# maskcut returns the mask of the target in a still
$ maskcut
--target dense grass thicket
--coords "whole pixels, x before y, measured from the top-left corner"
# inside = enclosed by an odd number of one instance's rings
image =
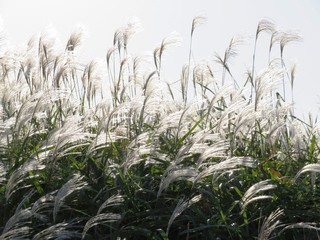
[[[31,39],[24,48],[11,48],[1,32],[0,64],[0,239],[276,239],[318,239],[320,226],[319,155],[319,129],[315,121],[305,122],[294,116],[291,96],[285,86],[290,86],[292,93],[294,86],[294,69],[288,68],[283,56],[288,43],[301,40],[295,33],[279,31],[272,22],[261,20],[256,31],[251,66],[245,75],[233,76],[231,60],[235,55],[239,39],[233,37],[223,56],[216,55],[214,60],[195,62],[192,57],[192,39],[205,18],[200,16],[193,19],[190,34],[190,52],[177,83],[167,83],[163,77],[163,57],[168,48],[179,43],[175,34],[164,38],[150,57],[131,56],[128,45],[138,26],[134,21],[115,32],[112,48],[107,52],[105,61],[94,60],[87,64],[80,63],[78,56],[83,34],[82,28],[73,32],[64,48],[59,48],[49,29]],[[270,56],[264,69],[256,69],[256,48],[262,38],[271,40],[265,56]]]

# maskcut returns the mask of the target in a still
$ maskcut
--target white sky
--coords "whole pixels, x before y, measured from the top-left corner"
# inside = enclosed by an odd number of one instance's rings
[[[26,43],[35,33],[39,32],[49,25],[53,25],[59,34],[62,42],[66,42],[72,30],[79,24],[85,25],[89,35],[83,46],[83,53],[86,59],[100,58],[104,59],[107,50],[112,44],[114,31],[125,24],[131,17],[135,16],[139,18],[145,31],[135,36],[129,46],[129,51],[134,54],[142,54],[147,51],[152,51],[157,44],[165,37],[174,31],[178,32],[183,39],[182,46],[169,50],[166,56],[164,68],[169,68],[164,77],[178,81],[182,65],[188,61],[189,37],[192,18],[203,13],[208,17],[208,22],[196,30],[194,38],[193,52],[196,60],[213,60],[215,51],[222,54],[233,36],[239,34],[255,34],[257,23],[263,18],[271,19],[278,26],[285,30],[290,29],[299,30],[304,39],[302,43],[288,45],[285,50],[285,54],[288,64],[297,62],[297,69],[295,91],[296,113],[306,116],[310,110],[314,115],[318,114],[320,103],[320,81],[318,73],[320,69],[320,61],[318,61],[320,54],[320,0],[314,0],[184,0],[89,0],[0,0],[0,15],[3,20],[5,30],[11,43],[17,45]],[[234,74],[238,79],[251,64],[253,47],[253,38],[251,38],[249,44],[239,48],[239,54],[231,66],[231,72],[234,65],[237,66]],[[262,42],[258,47],[257,58],[267,62],[268,45]]]

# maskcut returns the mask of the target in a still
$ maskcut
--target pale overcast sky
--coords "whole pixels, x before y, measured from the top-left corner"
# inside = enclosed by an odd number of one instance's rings
[[[213,60],[215,52],[222,54],[233,36],[239,34],[254,35],[259,21],[263,18],[268,18],[284,30],[291,29],[299,31],[303,37],[303,42],[289,45],[286,49],[285,55],[288,63],[297,63],[297,70],[295,90],[296,112],[306,116],[310,110],[314,115],[318,114],[320,103],[320,81],[318,73],[320,69],[319,57],[320,53],[320,0],[192,0],[117,0],[113,1],[99,0],[0,0],[0,13],[8,38],[12,44],[17,45],[26,43],[32,35],[42,30],[49,25],[53,25],[59,34],[63,43],[67,41],[69,35],[74,27],[80,24],[85,25],[89,35],[83,46],[84,59],[105,58],[105,53],[112,44],[114,31],[125,24],[133,16],[140,18],[144,31],[136,35],[129,46],[130,52],[134,54],[142,54],[147,51],[152,51],[159,42],[173,31],[179,32],[183,40],[182,46],[168,51],[165,61],[167,66],[170,70],[166,73],[166,77],[178,81],[182,65],[187,62],[190,28],[192,18],[200,14],[205,14],[209,21],[195,32],[193,52],[196,60],[206,59]],[[253,46],[253,37],[248,44],[239,48],[239,54],[233,63],[240,70],[235,74],[242,74],[251,65]],[[258,46],[257,58],[266,59],[268,48],[267,43],[262,46]]]

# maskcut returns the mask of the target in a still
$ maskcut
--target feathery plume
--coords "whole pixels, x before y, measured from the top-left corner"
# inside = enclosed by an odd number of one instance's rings
[[[269,47],[269,63],[270,61],[270,57],[273,46],[277,43],[280,42],[280,37],[281,33],[277,30],[275,30],[274,32],[273,30],[271,37]]]
[[[230,147],[228,141],[223,139],[218,139],[212,144],[209,145],[211,146],[205,146],[201,153],[200,157],[198,158],[197,165],[199,168],[207,159],[214,158],[226,158],[227,156],[227,152]],[[194,152],[197,147],[197,144],[195,147],[190,150],[190,151]]]
[[[258,24],[256,34],[256,39],[257,39],[260,33],[263,32],[273,33],[275,30],[275,24],[269,20],[265,19],[262,19]]]
[[[3,230],[3,233],[6,233],[14,229],[18,229],[23,227],[31,222],[31,218],[32,214],[31,213],[30,208],[26,209],[24,209],[18,212],[17,212],[7,221],[5,226]],[[1,236],[0,238],[1,240]]]
[[[279,40],[280,38],[280,51],[281,57],[282,59],[284,49],[287,44],[291,42],[298,42],[302,41],[302,37],[299,33],[291,31],[286,31],[288,32],[284,32],[280,33]]]
[[[102,85],[101,86],[102,74],[102,66],[101,62],[97,60],[94,60],[90,62],[90,63],[85,69],[81,80],[82,80],[83,85],[84,89],[84,95],[86,95],[87,100],[89,104],[89,108],[90,108],[93,101],[94,101],[97,94],[97,91],[101,89]]]
[[[73,227],[72,224],[66,223],[58,223],[43,230],[35,235],[34,234],[33,240],[52,239],[77,239],[81,237],[81,234],[77,231],[73,229],[69,229]]]
[[[279,233],[279,235],[283,233],[285,231],[289,229],[293,229],[297,228],[308,229],[318,231],[320,231],[320,227],[318,227],[318,223],[312,222],[298,222],[300,223],[296,223],[288,225],[282,229]]]
[[[320,164],[318,163],[314,163],[316,164],[309,164],[305,166],[301,169],[298,172],[295,177],[295,180],[297,180],[301,175],[302,174],[306,172],[319,173],[320,171]]]
[[[7,200],[11,197],[13,193],[17,191],[19,188],[15,190],[14,190],[20,183],[37,176],[34,174],[29,176],[29,172],[38,171],[43,169],[47,166],[42,162],[41,163],[38,159],[34,159],[32,158],[28,160],[22,165],[12,173],[6,185],[6,189],[5,196]]]
[[[33,204],[31,208],[32,216],[42,221],[42,222],[46,222],[49,221],[47,215],[51,214],[52,210],[52,209],[54,206],[55,196],[57,192],[57,190],[54,191],[45,195],[41,197],[36,201]]]
[[[68,40],[65,50],[71,52],[72,52],[80,45],[81,45],[86,34],[85,28],[82,26],[78,26],[71,34]]]
[[[277,228],[280,227],[281,223],[278,219],[283,215],[284,211],[280,209],[278,209],[274,211],[266,218],[265,218],[259,231],[259,233],[258,240],[268,240],[273,231]]]
[[[94,226],[101,224],[104,224],[118,221],[121,219],[121,215],[120,214],[108,213],[101,213],[89,219],[85,225],[83,229],[82,235],[82,239],[84,239],[86,234],[88,230]]]
[[[87,183],[83,181],[83,176],[78,175],[80,174],[75,174],[73,178],[71,179],[60,188],[55,197],[54,207],[53,212],[53,221],[55,224],[56,220],[57,214],[61,206],[63,205],[65,198],[74,192],[80,190],[87,185]]]
[[[123,31],[123,40],[124,48],[126,51],[128,43],[128,42],[131,37],[137,33],[143,30],[140,20],[137,18],[135,17],[131,19],[130,20],[126,26]]]
[[[168,37],[164,38],[160,44],[155,49],[153,53],[154,58],[154,62],[157,70],[160,75],[160,73],[161,65],[163,53],[170,47],[173,46],[179,46],[181,42],[181,38],[176,32],[172,32]]]
[[[124,201],[124,197],[122,195],[116,194],[118,195],[114,195],[109,198],[102,204],[101,205],[98,210],[97,214],[100,214],[105,208],[113,206],[117,206],[121,205]]]
[[[238,88],[240,88],[239,87],[236,81],[233,76],[229,67],[229,63],[231,59],[237,55],[237,49],[236,51],[237,46],[243,44],[244,40],[244,39],[238,36],[236,36],[232,38],[226,50],[225,49],[224,57],[222,58],[217,54],[215,54],[216,60],[217,63],[221,64],[223,68],[222,77],[222,81],[221,85],[223,86],[225,83],[225,72],[227,71],[232,78],[234,82],[234,86]]]
[[[241,200],[241,202],[242,209],[243,212],[247,205],[255,201],[265,199],[270,199],[273,197],[269,195],[265,195],[255,196],[258,194],[264,191],[266,191],[271,190],[276,188],[276,185],[272,184],[271,185],[271,180],[263,180],[265,181],[261,181],[251,186],[244,194]]]
[[[197,173],[196,169],[190,168],[186,168],[182,169],[178,168],[176,169],[174,169],[168,172],[166,176],[162,178],[159,189],[157,195],[158,198],[164,189],[165,190],[171,183],[172,183],[179,180],[184,180],[193,181],[197,174]]]
[[[197,195],[191,199],[183,201],[183,199],[180,199],[171,216],[168,222],[166,233],[168,236],[170,228],[175,219],[184,211],[189,207],[195,203],[199,202],[201,199],[201,195]]]
[[[259,73],[255,80],[255,93],[256,91],[255,100],[255,110],[257,110],[259,106],[259,104],[262,99],[263,98],[267,98],[267,95],[272,91],[280,84],[280,80],[283,75],[283,70],[279,67],[277,63],[273,62],[269,64],[268,68],[263,70],[261,73]]]
[[[22,228],[13,229],[7,232],[0,235],[0,239],[3,240],[13,240],[11,239],[20,240],[28,240],[30,239],[30,235],[31,229],[30,227],[20,227]]]
[[[188,87],[187,80],[188,82],[189,68],[190,66],[187,64],[185,64],[182,69],[180,77],[180,81],[182,97],[183,101],[184,102],[186,103],[187,96],[187,92],[188,92],[186,88]]]
[[[191,35],[192,36],[194,32],[195,29],[199,26],[206,23],[207,21],[207,17],[203,15],[199,15],[199,16],[194,17],[192,22]]]
[[[84,131],[81,120],[81,117],[76,115],[71,115],[66,119],[61,127],[58,127],[49,132],[46,143],[41,148],[41,150],[52,149],[48,154],[51,154],[52,157],[63,156],[73,149],[82,144],[89,144],[90,140],[93,135]],[[67,145],[72,145],[66,149],[63,148]]]
[[[236,170],[242,166],[249,167],[253,168],[256,165],[254,160],[252,158],[248,157],[234,157],[227,159],[222,161],[222,162],[210,165],[207,167],[205,166],[212,163],[209,163],[201,165],[199,166],[205,170],[200,171],[200,172],[195,179],[194,184],[196,184],[199,180],[208,176],[213,175],[213,181],[214,181],[219,178],[220,175],[224,174],[228,171]]]

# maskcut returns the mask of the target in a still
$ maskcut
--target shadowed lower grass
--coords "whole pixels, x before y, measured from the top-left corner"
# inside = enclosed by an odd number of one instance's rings
[[[317,122],[311,120],[307,123],[294,116],[292,103],[286,101],[283,82],[289,82],[293,93],[294,71],[287,70],[282,51],[289,42],[301,39],[297,34],[278,32],[273,23],[263,20],[258,25],[255,41],[252,66],[245,80],[233,75],[230,60],[236,53],[237,41],[233,38],[223,57],[217,56],[218,62],[193,62],[191,57],[194,46],[190,43],[188,63],[183,67],[180,83],[166,83],[161,72],[165,71],[161,65],[163,53],[178,42],[176,36],[166,37],[155,50],[153,60],[130,56],[127,44],[138,28],[137,22],[131,23],[115,32],[113,47],[106,53],[106,62],[95,60],[86,65],[78,62],[78,46],[82,41],[82,29],[75,30],[62,51],[55,43],[56,39],[44,31],[39,38],[32,39],[24,50],[1,49],[0,62],[0,239],[273,239],[318,239],[320,213],[318,180],[319,164],[319,134]],[[270,59],[265,69],[257,70],[255,63],[257,57],[255,52],[262,32],[270,35],[269,56],[275,47],[280,47],[281,54],[278,58]],[[191,28],[191,42],[196,29],[206,18],[198,17],[193,20]],[[221,78],[215,71],[222,68]]]

